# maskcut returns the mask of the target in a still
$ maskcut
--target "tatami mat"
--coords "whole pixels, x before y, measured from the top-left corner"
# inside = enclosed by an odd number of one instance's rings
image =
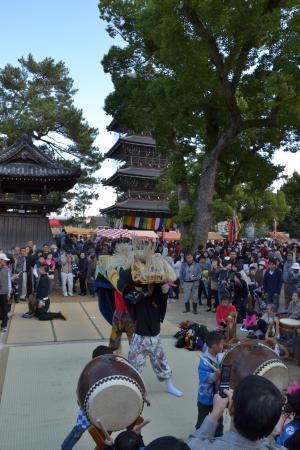
[[[100,339],[101,337],[91,321],[89,319],[85,311],[84,311],[79,303],[66,303],[62,305],[58,303],[54,304],[53,305],[52,309],[56,308],[56,311],[60,309],[65,313],[67,317],[67,321],[61,321],[57,320],[53,321],[54,328],[56,336],[58,341],[83,340],[87,340]]]
[[[53,342],[54,338],[50,322],[45,322],[39,321],[35,319],[25,319],[21,317],[24,312],[28,311],[28,307],[27,304],[22,302],[23,303],[16,304],[14,312],[9,324],[9,332],[7,342],[8,344],[21,343],[48,342]]]
[[[164,320],[164,321],[161,325],[161,336],[172,336],[178,331],[178,327],[172,323],[166,320]]]
[[[107,322],[99,311],[98,302],[94,301],[95,302],[86,302],[81,304],[81,307],[85,310],[89,317],[92,321],[103,337],[107,339],[110,337],[111,331],[111,325]]]
[[[0,427],[1,433],[0,450],[59,450],[61,443],[75,423],[77,412],[76,397],[75,392],[79,375],[97,343],[78,343],[58,344],[19,347],[11,347],[9,355],[0,411]],[[196,417],[197,377],[198,354],[174,348],[174,341],[170,339],[163,339],[163,344],[174,373],[174,384],[184,391],[185,397],[177,398],[165,393],[165,384],[158,382],[148,362],[144,374],[144,378],[151,406],[144,409],[143,416],[151,420],[151,424],[145,427],[143,434],[146,443],[159,436],[166,435],[173,435],[184,438],[194,429]],[[94,446],[89,434],[85,434],[75,448],[79,450],[91,450]],[[124,342],[123,353],[127,355],[128,345]]]
[[[95,301],[80,303],[76,302],[60,303],[56,302],[51,305],[51,310],[56,312],[61,310],[67,317],[67,321],[57,320],[49,321],[39,321],[35,318],[29,319],[25,319],[20,316],[29,308],[25,303],[16,304],[14,313],[10,321],[10,325],[7,342],[9,344],[38,343],[60,341],[96,340],[102,338],[109,339],[111,331],[111,326],[103,317],[99,311],[97,302]],[[166,320],[165,320],[161,327],[161,336],[172,336],[177,330],[177,326]],[[123,338],[126,339],[125,333]]]

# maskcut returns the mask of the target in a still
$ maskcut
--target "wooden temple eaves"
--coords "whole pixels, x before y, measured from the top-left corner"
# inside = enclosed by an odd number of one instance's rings
[[[11,211],[20,211],[40,213],[45,214],[55,210],[63,204],[61,193],[70,189],[74,186],[81,174],[81,169],[75,169],[67,168],[55,161],[51,160],[47,155],[34,145],[30,137],[24,135],[8,148],[0,151],[0,213]]]

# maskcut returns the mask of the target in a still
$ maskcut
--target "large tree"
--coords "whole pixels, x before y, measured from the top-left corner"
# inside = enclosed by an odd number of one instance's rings
[[[206,241],[211,221],[212,202],[216,193],[216,181],[221,159],[230,164],[234,149],[242,153],[246,147],[254,155],[266,155],[270,158],[278,148],[296,151],[299,138],[300,117],[299,113],[300,85],[300,5],[292,1],[280,0],[208,0],[100,0],[100,17],[108,22],[108,31],[113,37],[117,34],[123,38],[123,46],[113,46],[103,61],[104,69],[112,74],[115,90],[106,100],[106,111],[114,116],[121,122],[137,130],[148,128],[152,131],[160,147],[173,157],[177,154],[184,160],[190,151],[200,163],[193,208],[193,245]],[[182,176],[178,182],[182,189]],[[178,166],[179,157],[175,157],[175,162]]]
[[[94,171],[98,169],[102,158],[98,148],[93,144],[98,132],[97,129],[90,127],[84,118],[81,110],[74,106],[74,97],[76,90],[73,86],[73,81],[63,61],[56,62],[51,58],[46,58],[38,63],[30,53],[27,58],[19,58],[19,66],[6,65],[0,72],[0,150],[11,144],[24,133],[31,136],[35,144],[39,146],[53,158],[58,160],[67,166],[82,166],[82,175],[76,190],[66,196],[68,200],[75,198],[80,205],[81,209],[85,209],[96,194],[90,195],[97,180],[92,175]],[[85,191],[87,196],[82,195]],[[82,203],[81,198],[85,198]]]

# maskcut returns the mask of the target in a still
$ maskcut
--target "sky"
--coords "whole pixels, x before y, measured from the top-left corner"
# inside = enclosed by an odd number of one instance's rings
[[[106,115],[103,109],[106,96],[114,89],[109,74],[105,74],[101,65],[101,60],[115,42],[108,35],[105,30],[106,24],[99,19],[98,0],[0,0],[1,12],[0,41],[1,45],[0,58],[0,68],[9,63],[17,66],[17,59],[32,53],[35,59],[40,60],[49,57],[64,61],[78,91],[75,97],[75,105],[83,111],[84,116],[91,126],[98,128],[99,132],[96,143],[103,154],[109,149],[115,140],[115,136],[107,132],[106,128],[112,118]],[[274,159],[274,163],[286,166],[285,174],[291,175],[294,170],[300,170],[300,152],[294,154],[278,151]],[[88,214],[98,215],[99,209],[114,204],[115,196],[112,188],[99,186],[99,198],[88,211]],[[115,171],[116,165],[113,161],[105,160],[99,173],[99,177],[107,178]],[[274,185],[276,189],[280,186],[281,182],[277,181]]]

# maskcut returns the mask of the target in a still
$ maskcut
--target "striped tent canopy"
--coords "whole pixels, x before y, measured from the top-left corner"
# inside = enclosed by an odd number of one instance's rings
[[[156,240],[158,237],[156,233],[152,230],[131,230],[130,233],[132,237],[136,237],[142,239],[151,239]]]
[[[96,232],[97,238],[101,238],[105,237],[112,240],[122,238],[130,238],[132,237],[130,231],[127,229],[104,229],[98,228]]]

